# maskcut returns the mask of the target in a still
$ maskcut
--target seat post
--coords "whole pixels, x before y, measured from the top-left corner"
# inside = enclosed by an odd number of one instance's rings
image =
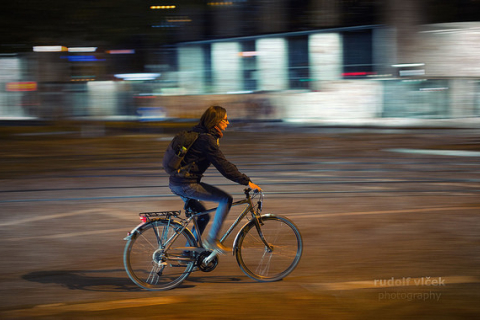
[[[201,236],[198,231],[199,229],[197,220],[198,218],[196,215],[198,212],[195,207],[195,203],[193,199],[188,199],[185,203],[184,208],[186,217],[188,218],[192,217],[193,224],[194,226],[192,231],[195,238],[196,239],[200,246],[202,246]]]

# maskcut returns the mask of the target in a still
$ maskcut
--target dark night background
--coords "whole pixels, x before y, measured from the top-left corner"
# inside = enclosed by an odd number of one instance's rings
[[[211,23],[213,8],[205,1],[182,0],[168,1],[94,0],[75,1],[71,0],[18,0],[3,2],[0,16],[0,51],[7,52],[30,51],[32,45],[61,45],[74,46],[91,45],[117,47],[149,48],[178,41],[178,35],[182,33],[182,40],[203,40],[218,37],[217,32]],[[402,1],[394,0],[343,0],[336,3],[340,7],[341,17],[337,25],[331,25],[327,27],[379,24],[388,23],[392,15],[385,14],[392,8],[401,8],[392,14],[397,17],[402,15]],[[425,0],[413,2],[419,11],[420,23],[430,23],[472,21],[480,20],[480,0]],[[312,0],[289,0],[286,4],[288,8],[287,13],[278,18],[287,20],[277,32],[294,31],[321,28],[312,17],[316,14],[311,10]],[[258,10],[259,1],[247,1],[235,2],[234,10],[240,12],[236,17],[241,20],[241,26],[226,36],[239,36],[259,34],[263,19],[271,19]],[[152,28],[155,24],[165,20],[166,15],[186,17],[185,13],[194,17],[203,28],[201,34],[196,33],[189,36],[190,30],[188,25],[175,28]],[[164,10],[151,10],[150,5],[167,5],[176,4],[175,12]]]

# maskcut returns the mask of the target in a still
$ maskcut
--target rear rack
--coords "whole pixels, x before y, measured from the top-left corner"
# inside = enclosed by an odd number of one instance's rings
[[[147,212],[139,213],[140,219],[143,220],[148,221],[152,219],[153,218],[163,218],[178,217],[181,213],[181,211],[166,211],[162,212]]]

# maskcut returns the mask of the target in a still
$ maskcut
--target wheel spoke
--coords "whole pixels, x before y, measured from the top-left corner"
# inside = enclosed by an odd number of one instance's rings
[[[303,245],[300,233],[294,224],[286,218],[273,216],[266,216],[262,218],[263,224],[259,233],[253,222],[248,225],[241,231],[241,235],[237,243],[236,258],[241,269],[251,278],[260,281],[275,281],[281,279],[293,271],[300,259],[302,251]],[[263,241],[260,235],[263,235]]]
[[[127,273],[133,282],[145,289],[152,290],[167,290],[179,285],[190,273],[193,269],[194,265],[194,260],[186,260],[180,261],[174,257],[172,261],[168,261],[169,252],[179,247],[185,247],[185,243],[195,244],[193,237],[189,231],[183,230],[180,234],[176,234],[176,230],[180,230],[181,226],[174,222],[159,220],[148,223],[140,229],[138,234],[130,239],[126,246],[124,256],[124,262]],[[167,240],[171,242],[167,246]],[[169,248],[167,252],[164,248]]]
[[[271,260],[273,256],[272,254],[268,252],[268,248],[266,247],[263,255],[256,269],[256,273],[263,276],[267,276],[269,273],[269,269]]]
[[[163,266],[157,265],[154,263],[153,262],[152,268],[146,282],[150,284],[157,284],[160,276],[162,275],[162,271],[161,270]]]

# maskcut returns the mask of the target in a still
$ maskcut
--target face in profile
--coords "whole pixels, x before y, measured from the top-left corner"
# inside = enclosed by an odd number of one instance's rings
[[[229,123],[228,119],[227,114],[225,114],[224,119],[221,121],[220,122],[217,126],[221,131],[224,131],[227,127]]]

